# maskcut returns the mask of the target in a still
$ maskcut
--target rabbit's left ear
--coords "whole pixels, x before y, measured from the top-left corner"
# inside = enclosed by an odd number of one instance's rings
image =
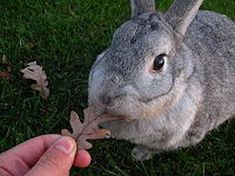
[[[131,0],[132,18],[134,16],[136,16],[146,12],[155,12],[155,0]]]
[[[166,20],[172,27],[175,31],[183,35],[184,36],[186,32],[188,27],[194,18],[197,12],[203,1],[204,0],[175,0],[174,2],[168,11],[164,14]]]

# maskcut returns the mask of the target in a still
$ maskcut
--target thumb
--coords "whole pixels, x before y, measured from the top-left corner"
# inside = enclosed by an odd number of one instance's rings
[[[62,137],[54,143],[45,153],[36,164],[26,175],[29,176],[64,176],[69,174],[69,171],[73,163],[76,151],[76,146],[75,142],[72,138],[68,137]]]

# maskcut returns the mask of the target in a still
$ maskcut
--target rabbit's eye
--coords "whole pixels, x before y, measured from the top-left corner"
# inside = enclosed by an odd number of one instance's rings
[[[159,70],[164,66],[165,62],[165,60],[167,56],[166,54],[161,54],[157,56],[154,61],[153,69],[157,71],[158,70]]]

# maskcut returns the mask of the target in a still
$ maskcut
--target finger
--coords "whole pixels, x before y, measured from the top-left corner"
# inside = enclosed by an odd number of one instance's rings
[[[26,175],[27,176],[42,176],[40,175],[47,176],[61,176],[68,175],[70,169],[74,160],[75,155],[76,151],[76,144],[74,140],[72,138],[68,137],[62,137],[52,145],[40,159],[36,164]]]
[[[54,141],[59,139],[62,136],[58,135],[44,135],[29,140],[5,152],[1,154],[0,155],[0,176],[2,171],[7,172],[12,175],[24,175],[39,159],[47,149],[51,146]]]
[[[84,168],[89,166],[91,162],[91,157],[89,153],[85,150],[79,150],[77,153],[77,154],[74,161],[73,165],[77,167]]]

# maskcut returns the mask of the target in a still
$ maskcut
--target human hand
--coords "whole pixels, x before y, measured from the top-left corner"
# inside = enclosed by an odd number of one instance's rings
[[[78,151],[76,156],[76,143],[72,138],[68,137],[63,137],[59,135],[44,135],[29,140],[1,154],[0,155],[0,176],[23,176],[21,175],[29,176],[69,176],[69,171],[72,165],[82,168],[86,167],[90,164],[91,158],[88,152],[84,150]]]

